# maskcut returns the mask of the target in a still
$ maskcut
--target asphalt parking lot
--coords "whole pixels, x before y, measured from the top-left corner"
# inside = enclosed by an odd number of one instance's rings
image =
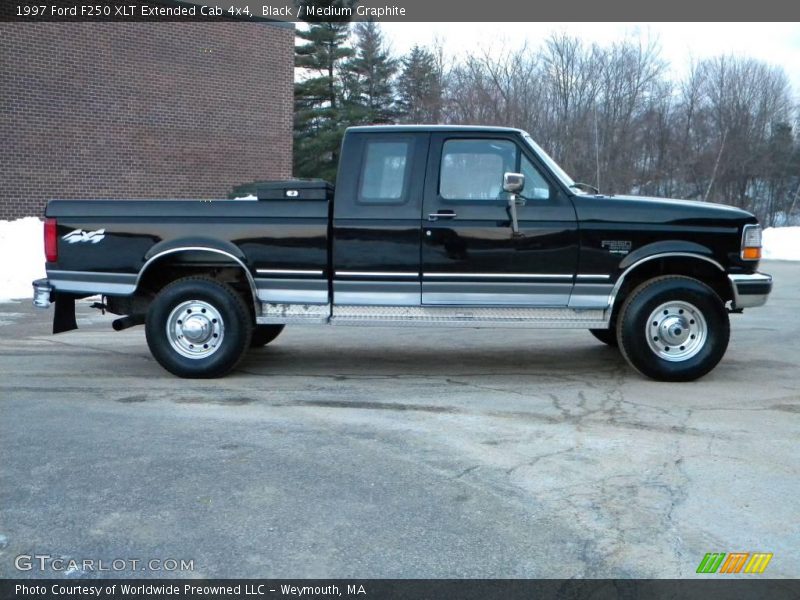
[[[207,577],[689,577],[707,552],[763,551],[775,553],[765,576],[800,576],[800,367],[800,263],[763,263],[777,280],[769,305],[732,317],[732,342],[722,363],[703,380],[683,385],[646,381],[627,367],[620,355],[582,331],[289,327],[273,345],[253,352],[233,375],[221,380],[181,381],[162,370],[149,355],[141,327],[115,334],[110,328],[111,317],[81,306],[78,332],[49,336],[51,311],[34,310],[27,301],[0,307],[0,577],[97,576],[97,572],[16,571],[15,556],[36,554],[80,560],[192,560],[192,571],[171,572],[131,569],[99,575]]]

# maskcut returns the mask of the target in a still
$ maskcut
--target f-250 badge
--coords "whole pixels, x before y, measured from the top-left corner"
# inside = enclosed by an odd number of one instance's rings
[[[630,251],[632,246],[632,242],[627,240],[603,240],[601,243],[601,247],[607,249],[610,253],[614,254],[627,255]]]
[[[91,242],[92,244],[96,244],[103,240],[105,236],[105,229],[101,229],[94,231],[85,231],[81,229],[77,229],[63,236],[62,239],[71,244],[82,242]]]

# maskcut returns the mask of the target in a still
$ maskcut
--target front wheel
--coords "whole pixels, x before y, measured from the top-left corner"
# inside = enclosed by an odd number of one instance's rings
[[[207,277],[187,277],[175,281],[163,288],[149,307],[145,324],[146,339],[152,355],[163,368],[177,376],[187,378],[211,378],[224,376],[238,364],[250,344],[253,326],[252,315],[241,296],[230,286]]]
[[[646,376],[663,381],[692,381],[708,373],[720,362],[727,348],[730,332],[728,315],[722,300],[710,287],[695,279],[681,276],[663,276],[643,283],[632,292],[621,308],[617,324],[617,337],[622,354],[633,367]]]

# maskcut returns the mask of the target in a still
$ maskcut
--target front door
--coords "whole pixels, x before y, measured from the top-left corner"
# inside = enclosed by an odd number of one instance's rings
[[[452,132],[432,135],[423,203],[421,266],[422,270],[422,305],[474,305],[567,307],[577,267],[578,236],[575,212],[570,200],[534,154],[515,133],[499,133]],[[525,176],[524,205],[518,207],[519,234],[513,234],[508,208],[508,195],[502,188],[504,172],[522,172]]]

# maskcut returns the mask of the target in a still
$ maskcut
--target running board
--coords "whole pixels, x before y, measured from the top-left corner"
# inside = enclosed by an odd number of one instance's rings
[[[258,324],[277,323],[328,323],[334,325],[369,326],[406,326],[481,327],[602,329],[609,327],[609,320],[605,310],[599,309],[580,310],[567,308],[501,307],[398,306],[372,306],[336,305],[331,309],[329,305],[296,305],[263,303],[261,316],[256,319]]]

